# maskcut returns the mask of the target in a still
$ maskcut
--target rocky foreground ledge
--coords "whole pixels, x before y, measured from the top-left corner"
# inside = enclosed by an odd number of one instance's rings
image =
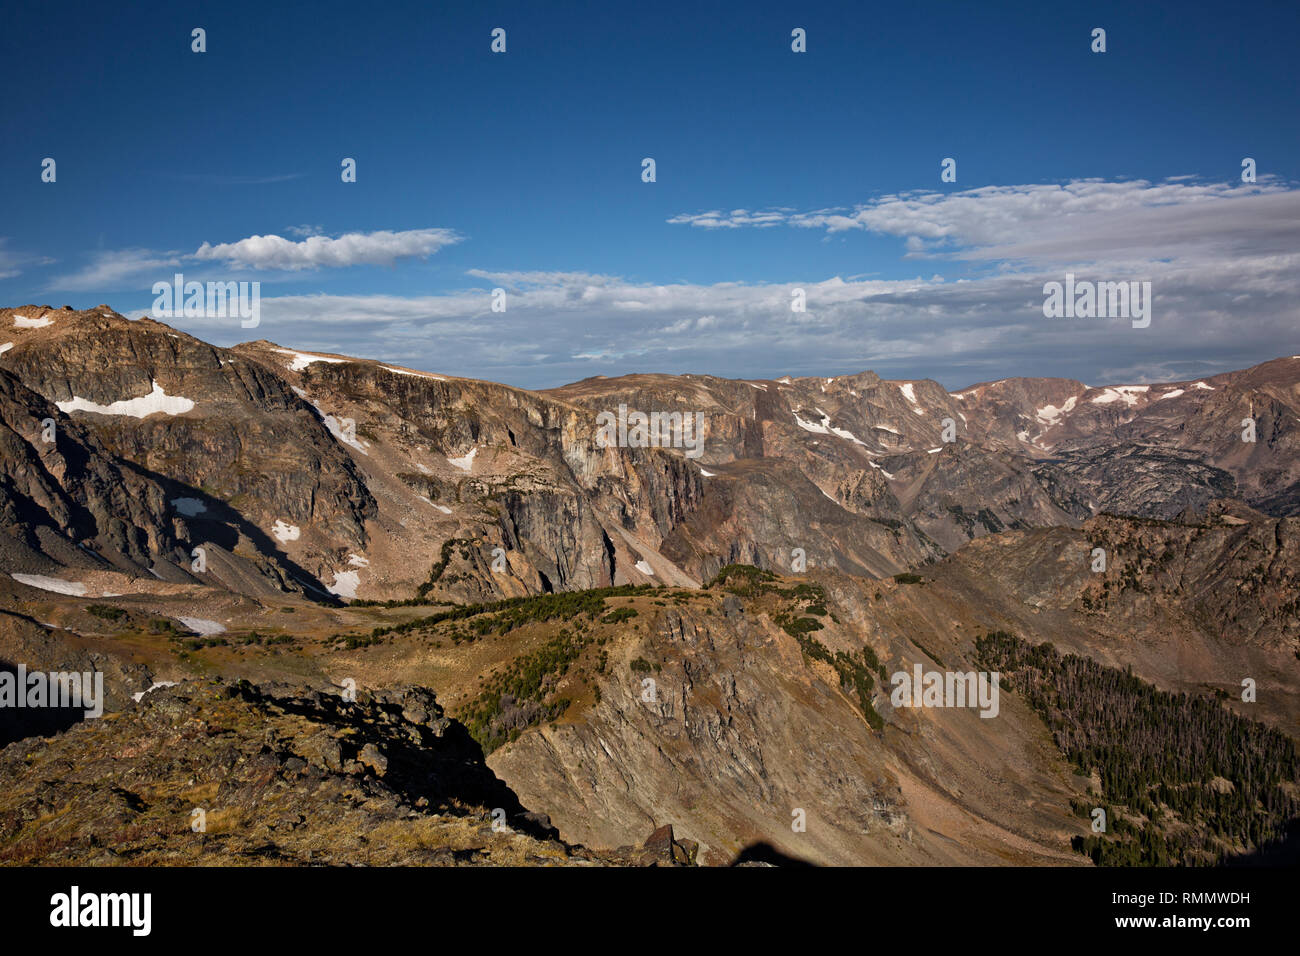
[[[412,687],[352,701],[318,692],[302,694],[287,686],[193,680],[156,689],[125,710],[82,722],[54,738],[29,737],[0,751],[0,863],[11,865],[693,865],[696,846],[673,838],[671,826],[659,827],[642,846],[596,852],[560,841],[546,816],[529,812],[484,763],[482,752],[461,724],[445,716],[430,690]]]

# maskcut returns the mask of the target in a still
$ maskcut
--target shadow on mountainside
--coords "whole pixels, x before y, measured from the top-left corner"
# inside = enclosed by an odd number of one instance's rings
[[[745,864],[762,864],[776,867],[795,868],[814,868],[815,864],[784,853],[765,841],[759,841],[748,846],[732,861],[731,866],[739,866]]]

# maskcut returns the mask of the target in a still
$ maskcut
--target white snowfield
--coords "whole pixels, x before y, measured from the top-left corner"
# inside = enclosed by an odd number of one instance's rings
[[[6,343],[0,344],[0,355],[8,351],[13,348],[14,343],[10,342]]]
[[[702,467],[698,468],[703,477],[714,477],[715,473],[710,472]]]
[[[205,513],[207,510],[206,505],[199,499],[185,497],[181,497],[171,500],[171,505],[175,508],[177,512],[184,516],[191,517]]]
[[[176,682],[166,681],[154,682],[147,690],[136,693],[132,695],[133,699],[137,702],[141,702],[145,696],[155,690],[173,686],[175,686]]]
[[[829,434],[829,429],[825,424],[819,423],[813,423],[803,420],[797,413],[793,413],[797,425],[804,430],[819,434]],[[823,422],[827,421],[823,418]]]
[[[367,447],[358,439],[345,434],[338,419],[321,411],[317,406],[317,411],[321,414],[323,422],[329,432],[340,442],[368,456]]]
[[[368,456],[367,446],[358,439],[348,436],[343,430],[341,421],[333,416],[328,414],[315,402],[310,399],[306,391],[296,386],[291,386],[291,390],[300,398],[307,402],[317,412],[326,428],[336,440]],[[355,427],[351,431],[355,431]]]
[[[1101,394],[1091,399],[1092,404],[1110,404],[1120,400],[1130,406],[1136,405],[1141,395],[1149,390],[1151,386],[1143,385],[1128,385],[1120,386],[1106,387]]]
[[[908,382],[899,386],[900,391],[912,407],[915,414],[924,415],[925,411],[919,404],[916,396],[913,383]]]
[[[432,373],[422,372],[386,366],[380,366],[385,370],[395,374],[432,379],[440,381],[446,381],[446,378]]]
[[[639,560],[635,565],[636,569],[644,574],[653,576],[654,572],[651,566],[644,560]]]
[[[333,584],[326,588],[331,594],[348,599],[355,599],[359,582],[359,572],[354,571],[335,572],[335,579]]]
[[[1072,396],[1060,407],[1049,404],[1036,410],[1036,418],[1039,423],[1045,425],[1052,425],[1057,424],[1063,415],[1072,411],[1076,405],[1076,397]]]
[[[302,371],[314,362],[323,362],[333,364],[346,363],[347,359],[324,357],[287,349],[277,349],[277,353],[295,356],[288,367],[292,371]]]
[[[227,630],[224,625],[216,621],[194,617],[186,617],[182,616],[177,619],[190,630],[200,635],[207,636],[223,633]]]
[[[24,316],[14,315],[14,327],[19,328],[39,328],[48,326],[52,324],[52,320],[43,316],[36,318],[32,318]]]
[[[187,398],[179,396],[168,396],[163,388],[154,380],[150,394],[136,398],[117,401],[107,405],[102,405],[77,396],[67,401],[55,402],[61,412],[83,411],[107,415],[119,415],[143,418],[159,412],[171,415],[183,414],[193,409],[197,403]]]
[[[824,419],[828,424],[830,432],[840,437],[851,441],[860,445],[865,445],[865,443],[856,437],[851,431],[834,427],[829,425],[829,419]]]
[[[425,496],[418,496],[423,501],[445,514],[450,514],[452,513],[451,509],[443,505],[434,503],[434,502]]]
[[[819,434],[832,434],[861,445],[867,444],[859,439],[849,430],[834,427],[830,423],[830,416],[818,407],[817,411],[822,417],[819,423],[808,422],[800,418],[797,413],[793,413],[797,425],[804,430]]]
[[[79,582],[68,581],[43,575],[16,573],[11,573],[11,577],[20,583],[40,589],[72,596],[86,596],[86,584]]]
[[[446,458],[449,464],[468,473],[472,471],[472,462],[478,450],[476,446],[465,456],[458,458]]]
[[[282,543],[293,540],[297,540],[300,536],[300,528],[295,525],[291,525],[282,520],[277,520],[272,529],[272,534]]]

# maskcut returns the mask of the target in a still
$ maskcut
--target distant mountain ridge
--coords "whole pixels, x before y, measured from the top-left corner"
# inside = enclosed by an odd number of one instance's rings
[[[1219,498],[1237,498],[1274,517],[1300,513],[1300,356],[1180,383],[1091,387],[1069,379],[1011,378],[949,392],[933,381],[885,381],[869,371],[850,376],[743,381],[696,375],[595,378],[539,392],[348,357],[302,352],[263,340],[222,349],[149,319],[127,320],[106,306],[80,311],[27,306],[0,310],[0,382],[7,397],[0,420],[9,449],[0,478],[5,497],[0,571],[47,574],[74,567],[225,587],[246,594],[301,591],[318,599],[405,598],[417,592],[460,600],[631,583],[697,584],[736,561],[787,572],[802,561],[855,574],[888,575],[937,559],[975,537],[1010,529],[1075,526],[1101,512],[1168,518]],[[703,453],[696,459],[673,447],[600,447],[597,416],[620,408],[702,414]],[[60,440],[43,444],[39,421],[54,419]],[[447,541],[462,542],[431,582]],[[1243,420],[1255,422],[1256,442],[1242,441]],[[203,549],[207,570],[194,572],[194,549]]]

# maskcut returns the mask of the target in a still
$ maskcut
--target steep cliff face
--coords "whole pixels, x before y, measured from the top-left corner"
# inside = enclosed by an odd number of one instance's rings
[[[31,585],[31,575],[49,579],[33,587],[92,595],[133,590],[131,582],[142,578],[177,583],[191,582],[262,593],[310,590],[312,578],[277,551],[241,513],[183,483],[144,468],[114,452],[93,426],[61,412],[57,407],[18,383],[11,373],[0,368],[0,550],[7,573]],[[99,583],[87,590],[86,577],[95,577]]]
[[[93,433],[60,413],[53,405],[23,385],[11,372],[0,368],[0,511],[5,535],[0,540],[10,572],[43,570],[56,565],[91,567],[104,562],[123,569],[150,567],[155,555],[178,550],[184,537],[168,518],[165,490],[160,483],[121,462]]]
[[[376,507],[352,460],[331,436],[319,415],[281,380],[254,364],[149,320],[129,321],[103,308],[89,311],[47,313],[49,325],[12,330],[17,342],[1,356],[3,368],[58,409],[58,419],[76,423],[75,434],[93,434],[101,450],[122,471],[166,489],[161,501],[119,509],[112,515],[142,537],[132,561],[173,581],[191,571],[193,547],[211,552],[214,578],[228,586],[297,590],[306,587],[328,598],[318,581],[324,553],[365,546],[365,519]],[[177,554],[165,528],[185,526],[187,547]],[[14,313],[40,313],[40,307],[0,311],[0,326]],[[117,482],[120,498],[136,498],[129,483]],[[298,542],[290,555],[281,547],[289,541]],[[239,565],[222,574],[219,565]]]
[[[700,861],[722,865],[770,849],[789,859],[818,864],[1074,863],[1064,849],[1075,826],[1065,811],[1077,782],[1041,739],[1041,727],[1014,702],[1006,702],[999,721],[983,720],[972,711],[894,711],[889,704],[889,683],[872,671],[873,688],[861,698],[836,667],[812,654],[776,620],[800,620],[809,604],[777,594],[726,595],[663,610],[610,652],[610,664],[595,705],[565,720],[530,731],[491,755],[488,762],[530,805],[544,806],[564,838],[596,846],[618,845],[653,819],[673,818],[678,832],[700,844]],[[928,658],[902,636],[868,636],[833,620],[846,609],[837,603],[822,628],[811,635],[826,654],[850,654],[860,665],[863,646],[873,647],[888,672]]]
[[[1176,521],[1099,516],[1078,529],[1036,529],[980,538],[926,572],[922,591],[938,616],[991,630],[1003,630],[1095,657],[1112,667],[1127,668],[1164,689],[1193,693],[1213,693],[1238,712],[1290,732],[1300,725],[1300,632],[1297,519],[1270,519],[1238,504],[1224,502]],[[1249,678],[1258,690],[1254,702],[1243,701],[1243,681]],[[909,617],[899,624],[912,629],[920,624]]]
[[[1010,687],[1001,694],[997,716],[982,718],[972,708],[893,708],[888,677],[921,667],[946,672],[978,671],[975,638],[994,631],[1097,659],[1165,690],[1218,698],[1235,713],[1291,733],[1300,723],[1299,544],[1295,519],[1269,519],[1239,505],[1223,504],[1180,523],[1099,516],[1080,528],[1035,529],[986,535],[915,577],[872,582],[831,573],[764,585],[659,611],[615,650],[595,705],[561,722],[531,730],[489,757],[492,765],[533,804],[546,807],[563,834],[596,844],[621,841],[652,817],[671,816],[715,861],[757,842],[814,862],[1051,862],[1047,848],[1065,846],[1078,820],[1053,816],[1049,809],[1088,799],[1088,783],[1058,765],[1043,728]],[[790,814],[801,807],[817,824],[792,832]],[[855,690],[867,664],[866,706]],[[1093,571],[1097,547],[1106,554],[1106,569]]]

